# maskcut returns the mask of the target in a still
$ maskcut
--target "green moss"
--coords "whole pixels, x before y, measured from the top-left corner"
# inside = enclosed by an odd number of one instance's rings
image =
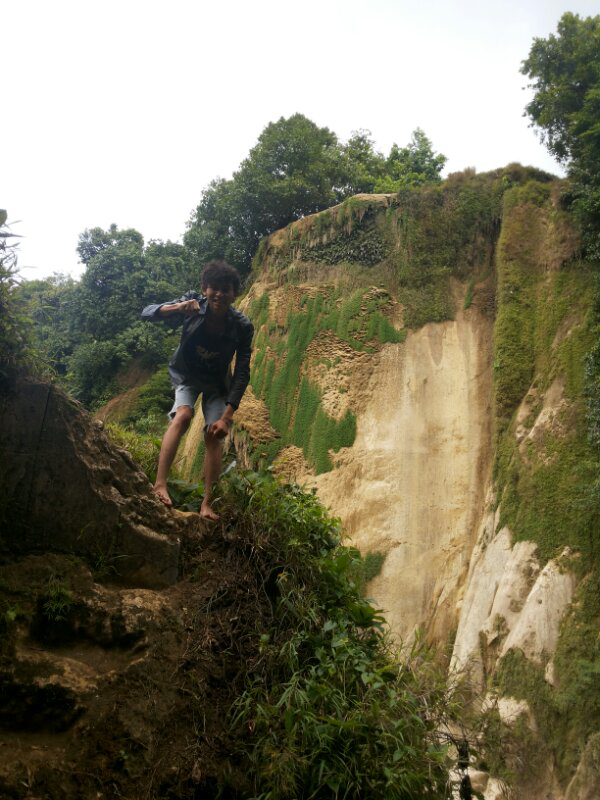
[[[509,526],[517,538],[537,542],[540,557],[548,560],[567,544],[584,554],[586,568],[599,563],[600,552],[594,533],[600,522],[599,504],[590,501],[590,488],[600,467],[599,460],[588,440],[584,414],[584,357],[593,342],[593,330],[588,319],[593,297],[593,274],[587,265],[575,263],[548,275],[535,264],[537,231],[544,226],[544,209],[529,203],[525,207],[512,203],[513,195],[522,196],[525,188],[506,193],[511,202],[499,245],[498,270],[498,311],[495,329],[495,389],[498,436],[496,454],[495,473],[501,501],[501,523]],[[510,418],[532,384],[534,377],[539,391],[545,391],[556,377],[563,381],[565,397],[571,402],[554,420],[554,429],[539,434],[523,453],[517,446]],[[526,423],[531,426],[542,407],[538,405]]]
[[[258,298],[254,298],[251,303],[248,310],[248,316],[253,322],[256,331],[260,331],[263,325],[267,322],[269,305],[269,296],[267,292],[265,292]]]
[[[582,425],[580,430],[572,436],[547,436],[542,452],[530,452],[528,464],[524,462],[516,447],[509,456],[510,449],[505,440],[501,446],[501,458],[509,461],[504,463],[501,523],[509,526],[517,540],[530,540],[536,542],[540,557],[545,560],[554,556],[560,550],[568,545],[582,552],[586,569],[593,564],[600,564],[600,542],[597,536],[600,525],[598,509],[586,502],[588,488],[597,475],[600,464],[592,454]]]
[[[489,772],[496,778],[504,782],[507,787],[517,785],[522,787],[524,783],[534,781],[537,773],[543,766],[550,753],[546,745],[529,727],[526,715],[522,714],[509,725],[503,722],[497,709],[493,708],[484,713],[480,722],[481,731],[476,763],[479,768]]]
[[[430,322],[442,322],[453,318],[454,311],[448,275],[440,273],[431,283],[417,287],[401,287],[399,291],[399,298],[404,307],[404,320],[407,328],[417,329]]]
[[[352,262],[371,267],[384,260],[388,252],[389,246],[379,227],[372,221],[370,225],[367,221],[363,221],[360,226],[355,227],[348,233],[339,233],[336,238],[325,243],[321,243],[304,249],[302,255],[304,259],[332,265],[344,262]]]
[[[304,294],[300,302],[300,312],[289,311],[285,328],[270,335],[264,329],[261,335],[261,352],[257,352],[251,373],[252,386],[256,395],[264,400],[269,411],[271,423],[278,433],[281,447],[290,444],[302,447],[305,457],[318,473],[332,469],[331,451],[336,452],[353,444],[356,433],[356,418],[349,410],[339,421],[326,414],[321,401],[321,391],[309,382],[303,372],[303,363],[307,349],[318,331],[330,330],[355,349],[363,350],[371,332],[378,343],[403,341],[406,333],[395,329],[383,312],[389,307],[389,296],[383,291],[365,301],[366,289],[360,288],[348,293],[332,287],[324,287],[314,298]],[[267,348],[276,353],[278,358],[267,357]],[[257,304],[255,311],[262,314]]]
[[[566,722],[563,747],[565,767],[572,770],[589,736],[600,730],[600,638],[598,634],[600,627],[600,577],[596,571],[584,579],[578,588],[575,600],[562,624],[554,661],[558,687],[554,702],[562,717]]]
[[[473,299],[475,282],[473,278],[468,283],[463,304],[463,309],[466,310],[471,306]]]
[[[501,659],[493,681],[500,694],[527,701],[536,721],[537,729],[543,732],[543,737],[536,738],[530,751],[540,748],[552,757],[557,767],[559,778],[564,784],[570,779],[579,760],[588,736],[600,729],[600,683],[597,678],[600,671],[600,652],[597,642],[597,624],[590,639],[591,625],[581,623],[582,612],[574,611],[574,619],[564,622],[556,657],[557,672],[561,677],[557,690],[545,681],[543,667],[528,660],[520,650],[511,650]]]
[[[531,384],[535,366],[535,345],[534,340],[536,300],[536,284],[539,277],[539,268],[535,246],[535,236],[543,221],[536,207],[516,205],[512,198],[520,190],[514,189],[507,192],[502,232],[498,243],[497,264],[497,314],[494,332],[494,379],[496,418],[500,430],[507,425],[512,414]]]
[[[585,411],[588,380],[585,369],[586,359],[595,346],[594,271],[588,264],[573,262],[556,271],[546,271],[544,244],[548,223],[563,223],[548,202],[548,187],[529,184],[506,193],[504,222],[498,250],[498,311],[495,329],[495,381],[497,424],[495,475],[501,507],[500,525],[508,525],[516,540],[535,541],[541,561],[557,556],[568,545],[575,554],[569,566],[580,579],[577,596],[562,623],[555,659],[556,689],[544,681],[544,667],[529,662],[520,651],[510,651],[499,663],[494,680],[501,693],[528,701],[544,739],[538,738],[537,747],[557,764],[559,777],[564,784],[570,779],[589,736],[600,729],[600,600],[600,485],[600,450],[594,445]],[[524,424],[531,429],[542,408],[544,395],[553,382],[563,392],[564,402],[554,408],[554,415],[536,428],[536,436],[516,442],[514,412],[531,386],[530,412]]]

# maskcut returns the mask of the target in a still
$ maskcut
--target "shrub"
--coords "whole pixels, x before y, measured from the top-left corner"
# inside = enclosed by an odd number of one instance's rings
[[[248,688],[236,702],[231,715],[232,732],[238,733],[238,755],[247,760],[254,798],[281,800],[302,797],[405,800],[418,797],[445,798],[448,778],[444,750],[434,733],[445,711],[443,681],[431,681],[432,669],[423,652],[413,652],[414,663],[398,663],[387,646],[381,614],[362,597],[355,575],[363,570],[358,551],[340,546],[339,522],[329,516],[314,496],[296,487],[281,486],[266,474],[232,472],[223,483],[232,525],[256,565],[257,574],[269,577],[272,614],[268,626],[259,629],[261,645],[258,657],[248,668]]]
[[[160,428],[164,428],[165,416],[173,405],[173,390],[168,370],[164,368],[153,374],[141,389],[139,394],[132,406],[124,421],[127,424],[132,425],[141,432],[155,431],[160,433]]]

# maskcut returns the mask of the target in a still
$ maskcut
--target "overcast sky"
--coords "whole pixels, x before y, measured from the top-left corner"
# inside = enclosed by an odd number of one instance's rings
[[[181,240],[189,217],[210,179],[231,176],[268,122],[299,112],[346,140],[354,129],[369,128],[379,150],[387,153],[393,141],[405,146],[416,126],[423,128],[436,150],[447,155],[446,173],[473,166],[482,172],[518,160],[562,175],[521,114],[529,95],[519,69],[534,37],[547,37],[567,9],[586,17],[598,13],[598,0],[575,0],[567,5],[556,0],[369,0],[274,1],[132,0],[23,0],[3,5],[0,62],[3,88],[1,146],[0,208],[7,208],[14,232],[21,234],[19,265],[24,278],[42,277],[56,271],[80,274],[75,249],[79,233],[92,226],[135,227],[148,239]]]

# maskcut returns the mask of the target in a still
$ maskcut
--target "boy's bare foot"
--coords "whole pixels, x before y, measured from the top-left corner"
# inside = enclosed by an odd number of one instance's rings
[[[204,519],[211,521],[219,521],[219,515],[215,513],[209,503],[203,502],[201,506],[200,512],[200,516]]]
[[[166,485],[158,484],[154,484],[153,490],[157,498],[168,508],[172,507],[173,503],[168,493]]]

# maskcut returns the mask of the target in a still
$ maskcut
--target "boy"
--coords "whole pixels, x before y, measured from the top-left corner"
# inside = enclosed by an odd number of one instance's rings
[[[212,261],[205,265],[201,277],[202,295],[192,290],[176,301],[146,306],[142,313],[142,320],[163,323],[173,328],[183,323],[183,329],[179,345],[169,364],[169,371],[175,391],[175,402],[169,414],[171,421],[162,442],[154,491],[159,499],[168,507],[173,506],[167,490],[167,478],[181,439],[193,418],[195,401],[202,393],[202,408],[205,422],[204,437],[206,449],[204,463],[205,493],[200,512],[202,517],[209,520],[217,520],[218,516],[211,507],[211,496],[213,485],[220,475],[222,455],[221,441],[229,431],[232,421],[249,381],[253,326],[248,318],[231,306],[240,289],[240,277],[236,269],[223,261]],[[236,359],[233,377],[229,367],[235,353]]]

